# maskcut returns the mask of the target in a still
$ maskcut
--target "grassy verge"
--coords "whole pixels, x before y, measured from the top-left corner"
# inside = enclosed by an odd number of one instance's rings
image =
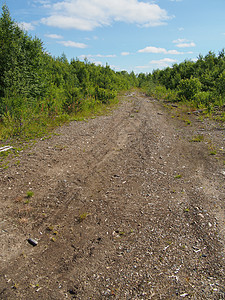
[[[225,107],[224,100],[220,97],[216,98],[209,93],[202,92],[195,95],[193,99],[189,100],[179,95],[179,91],[175,90],[168,89],[164,86],[150,82],[143,89],[146,95],[157,99],[162,100],[166,103],[174,104],[184,112],[197,112],[200,117],[204,118],[206,117],[212,119],[221,123],[225,123]],[[207,100],[206,98],[205,94],[207,94]]]
[[[50,138],[54,134],[53,130],[58,127],[71,121],[86,121],[95,118],[96,116],[105,115],[109,114],[112,110],[116,108],[119,102],[119,97],[116,97],[107,103],[98,102],[92,103],[84,103],[81,110],[71,113],[62,113],[51,115],[47,113],[42,112],[39,114],[30,114],[30,117],[22,118],[19,121],[13,118],[6,117],[4,121],[0,123],[0,147],[8,145],[14,147],[8,151],[0,152],[0,167],[5,169],[8,168],[8,164],[7,160],[11,157],[15,157],[18,156],[19,152],[25,149],[31,147],[35,143],[37,138],[41,138],[42,140]]]

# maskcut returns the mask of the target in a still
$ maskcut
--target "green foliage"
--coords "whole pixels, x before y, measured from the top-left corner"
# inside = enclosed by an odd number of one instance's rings
[[[110,102],[110,100],[115,98],[116,96],[116,95],[115,91],[111,91],[111,90],[100,88],[97,86],[95,89],[95,98],[100,100],[101,102],[106,104]]]
[[[90,214],[86,212],[83,213],[79,216],[78,221],[80,223],[84,221]]]
[[[145,91],[147,95],[158,99],[164,99],[170,101],[176,101],[178,97],[177,96],[177,91],[169,89],[168,89],[164,86],[160,84],[155,84],[151,79],[147,84],[143,85]]]
[[[132,71],[129,75],[126,71],[118,72],[113,71],[108,65],[104,66],[98,66],[85,60],[83,63],[77,59],[73,59],[69,63],[64,53],[56,58],[49,55],[43,48],[42,42],[37,37],[33,38],[20,28],[15,21],[11,19],[10,13],[6,5],[3,5],[0,20],[0,138],[7,138],[13,136],[27,137],[42,134],[49,128],[56,126],[85,110],[93,110],[101,104],[108,105],[115,100],[118,92],[138,85],[138,80],[136,76]]]
[[[225,98],[225,68],[221,74],[220,72],[220,76],[219,74],[217,81],[216,79],[215,85],[216,89],[221,96]]]
[[[213,108],[215,106],[223,106],[225,102],[225,52],[224,49],[216,55],[212,52],[210,52],[204,57],[200,54],[196,62],[190,61],[185,61],[179,64],[174,64],[172,68],[167,68],[163,70],[154,70],[152,74],[145,74],[141,73],[138,77],[139,81],[139,86],[143,88],[150,95],[158,98],[162,98],[171,101],[188,101],[194,106],[203,108],[206,107],[209,113]]]
[[[202,142],[204,140],[204,136],[202,135],[197,135],[193,137],[190,141],[191,142]]]
[[[31,98],[43,95],[45,85],[42,80],[42,67],[43,61],[42,56],[44,55],[41,41],[36,38],[33,39],[29,36],[11,19],[9,11],[5,4],[2,8],[3,13],[0,19],[0,92],[0,97],[18,95]]]
[[[26,192],[26,197],[29,198],[33,197],[34,193],[35,192],[29,191]]]
[[[210,153],[210,155],[216,155],[217,154],[216,150],[212,150]]]
[[[190,79],[182,79],[179,84],[178,87],[178,96],[180,99],[193,100],[195,95],[201,91],[201,83],[199,79],[191,77]]]
[[[175,179],[179,179],[182,178],[182,175],[179,174],[174,176]]]
[[[211,99],[212,99],[212,95],[211,92],[207,91],[209,92],[200,91],[202,92],[198,92],[194,94],[193,98],[195,105],[196,103],[198,107],[203,106],[203,107],[208,105],[209,104]]]

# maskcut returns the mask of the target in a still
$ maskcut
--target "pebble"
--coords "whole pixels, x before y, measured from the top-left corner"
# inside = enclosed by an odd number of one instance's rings
[[[188,296],[188,293],[183,293],[185,294],[181,294],[180,297],[184,297]]]
[[[32,245],[33,246],[37,246],[38,242],[34,239],[33,238],[29,238],[28,241],[28,243]]]

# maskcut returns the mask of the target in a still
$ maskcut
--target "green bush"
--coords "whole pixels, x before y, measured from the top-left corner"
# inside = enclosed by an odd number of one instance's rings
[[[201,86],[202,86],[200,81],[198,78],[194,78],[192,77],[189,79],[182,79],[179,84],[178,87],[178,97],[181,99],[185,98],[186,100],[190,101],[194,99],[195,95],[201,91]]]
[[[211,92],[199,92],[194,95],[193,100],[194,104],[198,107],[201,106],[205,107],[203,106],[209,106],[207,105],[211,102],[212,96]]]
[[[210,110],[215,106],[223,106],[225,102],[225,50],[223,49],[217,55],[211,51],[204,57],[200,54],[196,62],[185,60],[185,61],[162,70],[154,70],[152,74],[147,74],[141,73],[138,77],[140,87],[147,91],[148,95],[169,100],[170,101],[188,101],[193,103],[193,104]]]
[[[104,104],[106,104],[110,102],[110,100],[114,99],[115,98],[117,93],[115,92],[117,91],[114,91],[106,89],[100,88],[97,86],[95,89],[95,98],[102,102]]]
[[[150,82],[147,87],[147,89],[146,94],[149,96],[154,97],[158,99],[164,99],[169,101],[174,102],[177,100],[177,91],[169,89],[162,85],[156,85],[155,83],[151,82]]]
[[[216,86],[217,90],[221,96],[225,97],[225,69],[219,76],[218,80],[216,82]]]

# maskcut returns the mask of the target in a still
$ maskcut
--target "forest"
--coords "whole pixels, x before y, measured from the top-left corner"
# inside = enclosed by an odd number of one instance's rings
[[[217,55],[211,51],[205,56],[200,55],[195,62],[187,60],[179,64],[174,64],[171,68],[169,67],[163,70],[155,70],[150,74],[139,74],[138,78],[139,80],[139,86],[145,89],[149,95],[171,101],[184,102],[188,103],[198,108],[206,108],[209,112],[215,107],[222,107],[225,103],[225,52],[223,48]]]
[[[69,62],[65,54],[58,57],[52,57],[45,49],[42,41],[36,37],[32,37],[18,26],[16,22],[11,17],[8,7],[3,5],[0,20],[0,141],[12,137],[23,137],[28,138],[43,134],[48,130],[70,120],[75,120],[89,112],[95,112],[102,107],[116,102],[118,93],[133,87],[138,87],[145,91],[147,95],[175,102],[179,101],[188,103],[196,107],[203,107],[210,111],[216,106],[221,108],[225,103],[225,54],[224,49],[217,55],[211,51],[205,56],[200,55],[195,62],[187,60],[162,70],[155,70],[150,74],[142,73],[137,75],[133,72],[121,71],[114,71],[108,66],[96,65],[86,60],[73,59]]]
[[[42,41],[36,37],[32,38],[23,30],[18,25],[11,17],[7,6],[3,4],[0,22],[0,139],[5,139],[14,136],[26,137],[39,135],[44,133],[47,128],[56,126],[68,120],[78,117],[81,112],[95,111],[99,107],[103,105],[108,105],[116,100],[118,92],[129,89],[134,86],[138,86],[138,80],[133,71],[129,75],[127,71],[116,72],[107,65],[106,66],[96,65],[87,61],[82,62],[77,59],[73,59],[69,62],[64,53],[59,57],[52,57],[44,48]]]

